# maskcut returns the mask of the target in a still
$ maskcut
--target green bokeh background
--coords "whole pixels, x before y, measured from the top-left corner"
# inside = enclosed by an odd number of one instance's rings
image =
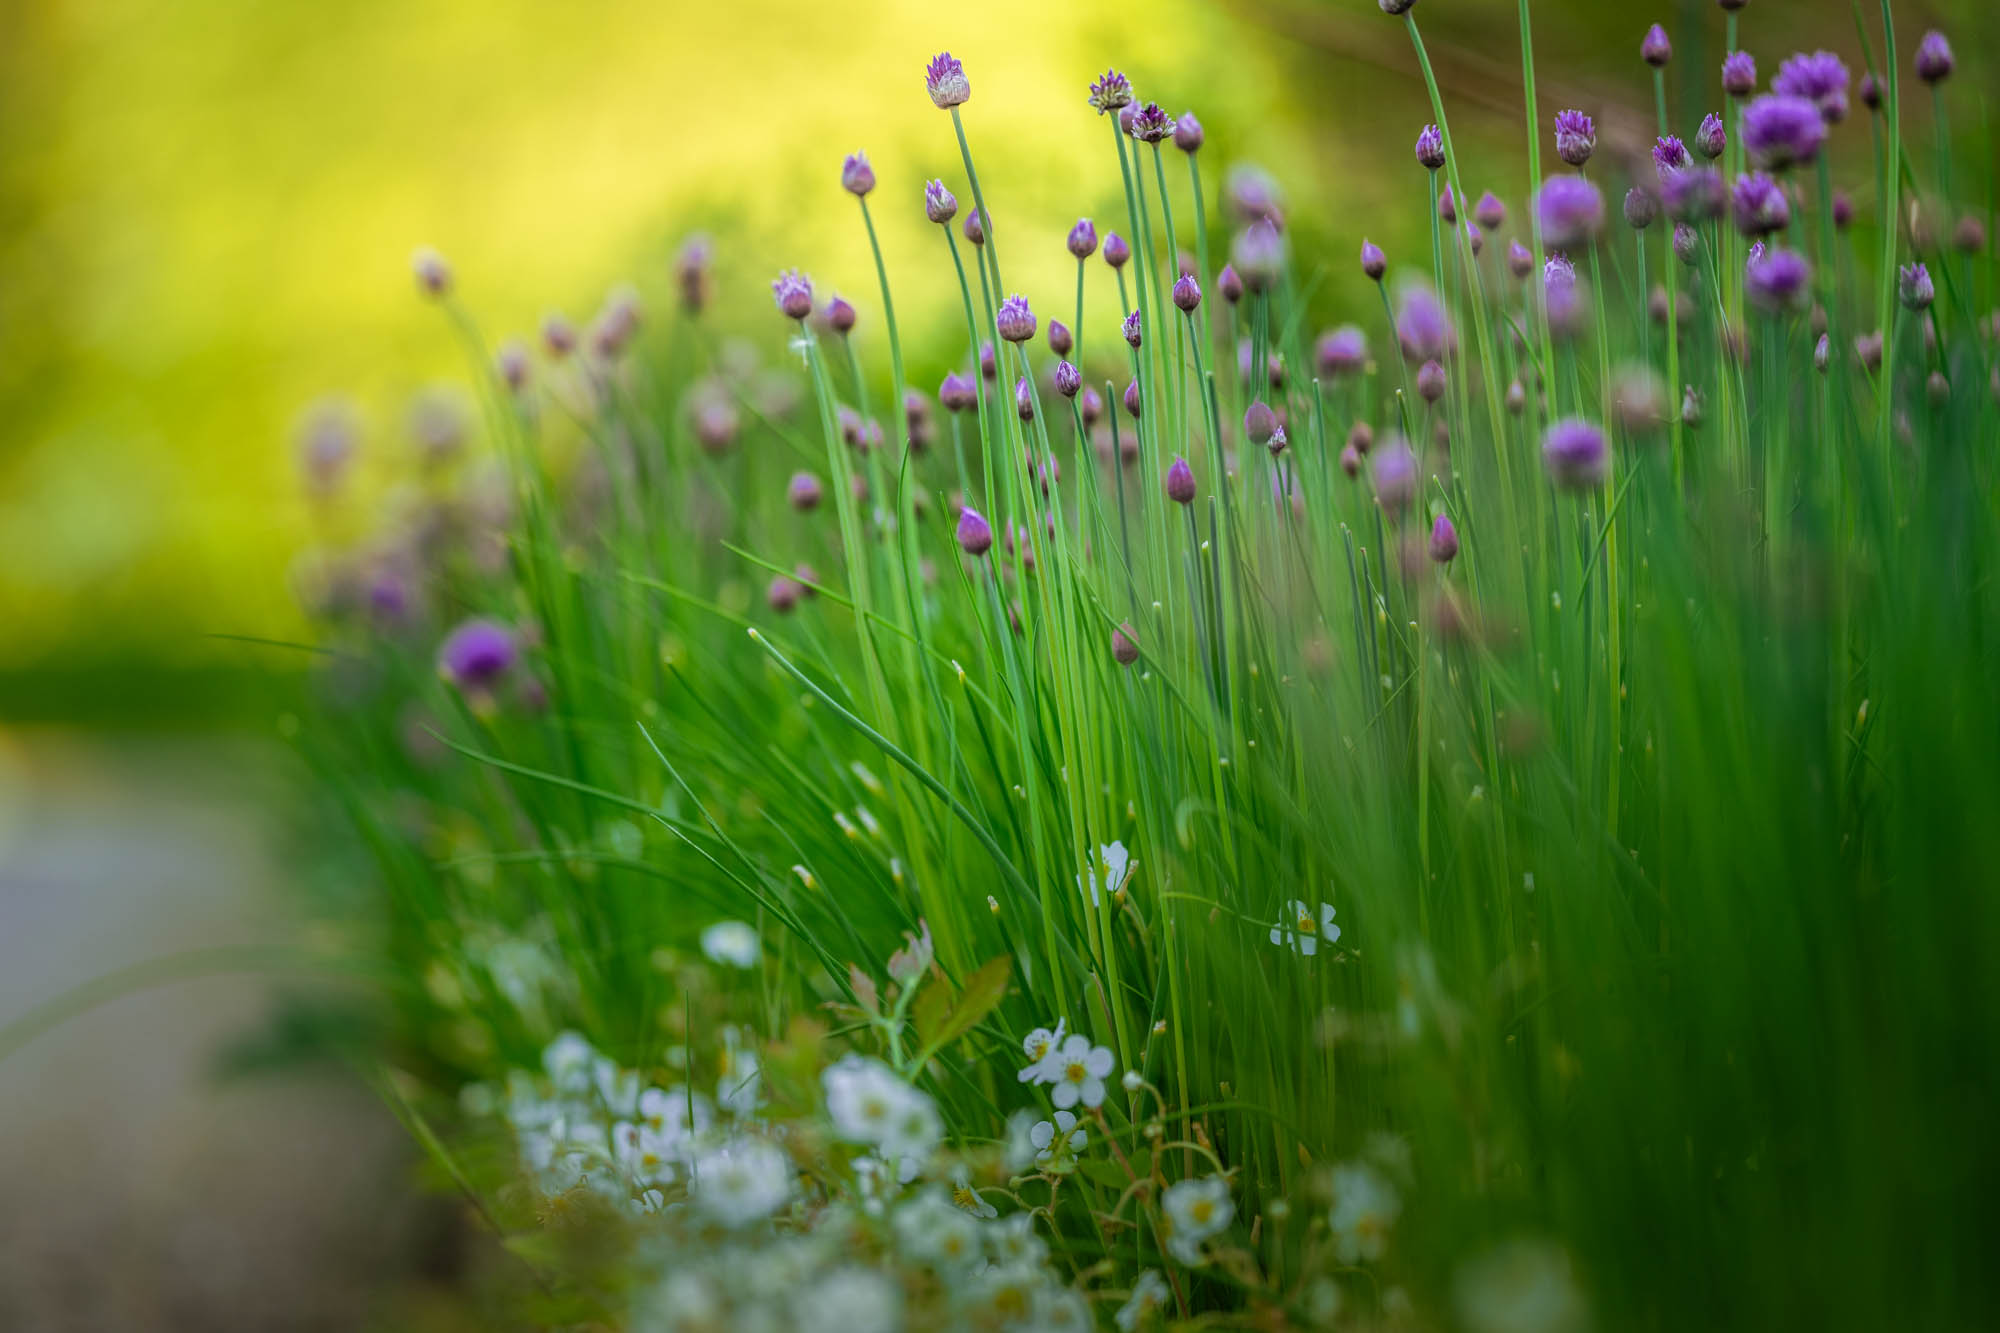
[[[465,368],[449,329],[413,295],[407,259],[417,243],[444,250],[488,335],[531,330],[550,307],[586,319],[611,283],[629,278],[656,311],[669,303],[672,247],[697,225],[720,236],[721,320],[781,356],[782,329],[762,305],[768,273],[791,262],[874,307],[862,235],[835,182],[842,153],[867,148],[882,179],[878,208],[916,368],[951,357],[948,269],[917,208],[923,175],[959,176],[946,124],[921,94],[923,59],[947,47],[965,59],[976,91],[967,116],[1009,244],[1009,269],[1039,302],[1067,302],[1070,269],[1060,236],[1079,212],[1115,217],[1106,131],[1082,102],[1090,74],[1114,62],[1173,111],[1193,106],[1208,125],[1210,182],[1228,162],[1255,158],[1286,181],[1301,252],[1326,257],[1326,315],[1368,296],[1347,267],[1362,234],[1417,245],[1425,222],[1407,145],[1429,112],[1400,29],[1367,0],[1178,0],[960,7],[906,0],[864,3],[461,0],[15,0],[0,18],[0,650],[0,716],[147,715],[234,700],[246,650],[213,634],[300,635],[288,568],[302,546],[359,529],[355,512],[318,531],[294,472],[294,427],[303,406],[333,391],[353,398],[367,426],[365,475],[377,491],[403,464],[409,395]],[[1637,40],[1656,17],[1675,31],[1690,124],[1720,55],[1722,16],[1712,0],[1656,0],[1652,7],[1542,0],[1536,6],[1542,104],[1595,110],[1611,140],[1643,141],[1651,112]],[[1526,189],[1512,0],[1428,0],[1421,13],[1476,189],[1490,184],[1516,207]],[[1743,35],[1766,75],[1793,48],[1827,44],[1861,67],[1850,7],[1839,0],[1752,0]],[[1900,4],[1906,47],[1933,21],[1966,47],[1997,40],[1982,4]],[[1858,125],[1843,149],[1866,160]]]

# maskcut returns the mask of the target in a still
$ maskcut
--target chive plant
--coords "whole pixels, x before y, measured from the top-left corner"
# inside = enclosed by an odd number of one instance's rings
[[[428,518],[358,564],[421,582],[422,599],[337,599],[326,620],[338,664],[307,745],[382,883],[376,938],[397,975],[395,1057],[441,1095],[533,1067],[562,1028],[642,1072],[741,1028],[743,1047],[877,1055],[936,1107],[946,1153],[1004,1142],[1014,1113],[1050,1117],[1039,1153],[986,1181],[1106,1314],[1294,1327],[1342,1315],[1499,1329],[1607,1327],[1959,1327],[1993,1306],[2000,952],[2000,452],[1989,230],[1992,151],[1935,32],[1903,70],[1889,1],[1863,33],[1867,137],[1848,116],[1849,67],[1826,51],[1787,59],[1761,94],[1729,0],[1727,53],[1701,107],[1668,104],[1666,30],[1644,35],[1659,140],[1635,161],[1600,147],[1591,115],[1538,99],[1529,0],[1518,4],[1530,187],[1457,150],[1411,0],[1379,0],[1404,27],[1432,109],[1415,142],[1430,251],[1394,257],[1361,237],[1361,271],[1299,251],[1259,178],[1203,173],[1204,132],[1106,71],[1079,101],[1120,230],[1031,235],[981,186],[979,105],[961,62],[940,54],[924,75],[958,179],[881,182],[860,152],[839,173],[874,261],[877,292],[829,302],[795,269],[776,278],[769,342],[796,374],[790,389],[718,347],[708,247],[677,265],[680,314],[640,338],[636,307],[612,307],[585,339],[551,322],[538,363],[479,354],[485,421],[513,498],[500,559],[476,558],[465,504],[436,476]],[[957,303],[949,337],[905,343],[889,275],[923,268]],[[1024,294],[1002,258],[1067,245],[1076,288]],[[918,208],[939,230],[927,253],[885,256],[873,217]],[[751,926],[712,976],[676,964],[717,921]],[[491,961],[496,941],[533,941],[553,981],[531,988]],[[418,280],[477,343],[442,259],[426,252]],[[745,1148],[711,1166],[754,1193],[777,1167]],[[1905,132],[1907,71],[1929,86],[1932,133]],[[878,993],[879,964],[907,935],[921,965]],[[1368,321],[1314,333],[1332,286]]]

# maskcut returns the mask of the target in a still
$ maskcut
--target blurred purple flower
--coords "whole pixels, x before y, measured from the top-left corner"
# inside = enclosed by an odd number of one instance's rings
[[[926,90],[938,109],[949,109],[968,102],[970,94],[969,82],[961,62],[948,53],[941,53],[929,62],[925,72]]]
[[[1811,161],[1816,157],[1826,136],[1825,122],[1815,104],[1803,98],[1778,94],[1767,94],[1750,101],[1743,112],[1742,135],[1744,145],[1754,165],[1771,170],[1781,170],[1792,165]]]
[[[1784,61],[1771,82],[1772,93],[1799,97],[1814,103],[1825,121],[1830,125],[1842,121],[1848,113],[1849,70],[1842,60],[1830,51],[1820,50],[1810,54],[1799,53]]]
[[[1605,475],[1608,460],[1604,433],[1598,426],[1581,418],[1568,418],[1553,423],[1546,432],[1543,444],[1544,462],[1551,479],[1558,488],[1569,490],[1589,490],[1601,485]]]
[[[1605,221],[1602,197],[1595,184],[1580,176],[1559,175],[1546,179],[1536,197],[1536,210],[1546,245],[1564,249],[1585,247],[1594,239]]]

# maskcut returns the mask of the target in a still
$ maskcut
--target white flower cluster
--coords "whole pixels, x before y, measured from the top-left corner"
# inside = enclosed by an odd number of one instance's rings
[[[1104,1102],[1105,1080],[1115,1067],[1115,1058],[1109,1048],[1097,1045],[1081,1034],[1064,1035],[1064,1023],[1060,1020],[1055,1029],[1035,1028],[1022,1043],[1029,1062],[1018,1074],[1020,1082],[1052,1085],[1051,1100],[1056,1107],[1066,1110],[1081,1103],[1085,1108],[1096,1108]]]
[[[837,1133],[849,1142],[868,1145],[896,1169],[899,1179],[906,1183],[924,1170],[942,1139],[943,1126],[932,1098],[911,1086],[880,1060],[850,1054],[822,1073],[828,1115]]]

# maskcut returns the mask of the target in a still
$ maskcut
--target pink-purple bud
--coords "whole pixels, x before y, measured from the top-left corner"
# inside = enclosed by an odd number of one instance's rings
[[[1058,320],[1050,319],[1047,328],[1047,338],[1051,351],[1060,357],[1068,355],[1074,346],[1074,340],[1068,327]]]
[[[1443,137],[1437,125],[1429,124],[1424,127],[1417,138],[1414,151],[1420,164],[1434,173],[1442,168],[1446,161]]]
[[[1243,427],[1246,438],[1253,444],[1263,445],[1268,443],[1279,426],[1276,414],[1270,406],[1260,400],[1254,402],[1246,409],[1243,419]]]
[[[1583,166],[1593,154],[1596,142],[1596,133],[1593,119],[1579,110],[1570,109],[1558,112],[1554,119],[1556,149],[1563,161],[1573,166]]]
[[[1175,306],[1184,313],[1192,313],[1199,307],[1202,297],[1200,286],[1192,275],[1183,275],[1176,280],[1172,289],[1171,298]]]
[[[782,313],[795,320],[803,321],[812,314],[813,296],[810,280],[806,278],[795,268],[781,274],[772,284],[775,301]]]
[[[1065,398],[1074,398],[1080,392],[1082,385],[1081,371],[1074,364],[1067,360],[1060,360],[1053,371],[1053,382],[1057,391]]]
[[[1942,32],[1934,29],[1927,32],[1919,43],[1914,59],[1914,68],[1920,79],[1928,84],[1935,85],[1951,75],[1955,65],[1954,56],[1948,41]]]
[[[449,294],[452,286],[452,272],[447,262],[439,252],[429,247],[422,247],[415,252],[412,259],[412,271],[420,291],[425,295],[434,298],[443,298]]]
[[[1194,500],[1196,493],[1196,482],[1191,468],[1185,458],[1177,456],[1170,465],[1165,476],[1165,489],[1168,496],[1173,502],[1185,506]]]
[[[977,387],[969,377],[951,371],[945,375],[938,393],[939,401],[946,410],[955,413],[973,409],[977,404]]]
[[[1032,387],[1026,377],[1022,377],[1017,380],[1014,393],[1018,417],[1024,422],[1033,421],[1035,403]]]
[[[1103,245],[1103,258],[1114,270],[1120,269],[1129,261],[1131,254],[1129,245],[1122,236],[1114,232],[1106,235]]]
[[[1446,514],[1440,512],[1434,521],[1429,540],[1429,556],[1432,561],[1441,565],[1449,564],[1459,552],[1459,540],[1454,526]]]
[[[1489,190],[1482,194],[1473,210],[1473,220],[1482,228],[1490,232],[1497,231],[1505,222],[1507,210],[1503,202]]]
[[[979,512],[967,504],[961,509],[955,533],[959,545],[966,554],[975,558],[985,555],[993,546],[994,536],[990,524]]]
[[[925,214],[930,222],[941,225],[948,224],[957,212],[957,201],[941,179],[931,179],[925,187]]]
[[[1434,404],[1443,397],[1447,387],[1446,374],[1443,366],[1435,360],[1428,360],[1419,368],[1416,379],[1416,386],[1419,396],[1427,403]]]
[[[850,333],[857,321],[857,313],[852,304],[836,294],[827,303],[824,313],[827,324],[835,332],[842,335]]]
[[[1721,156],[1726,146],[1727,136],[1722,119],[1716,113],[1709,113],[1704,118],[1695,135],[1695,149],[1708,159],[1713,160]]]
[[[1217,277],[1217,287],[1224,300],[1232,306],[1239,303],[1244,293],[1242,280],[1232,265],[1226,264]]]
[[[968,102],[970,96],[969,81],[960,61],[948,53],[941,53],[928,63],[925,73],[926,91],[938,109],[949,109]]]
[[[1015,293],[1003,301],[996,315],[996,329],[1002,339],[1015,343],[1022,343],[1032,338],[1037,328],[1037,321],[1025,297]]]
[[[1128,313],[1121,323],[1121,335],[1132,348],[1137,349],[1142,346],[1142,330],[1140,313],[1136,310]]]
[[[792,507],[799,512],[810,512],[820,504],[823,497],[822,484],[816,475],[808,471],[801,471],[793,474],[788,484],[787,497]]]
[[[967,213],[961,225],[962,233],[970,244],[976,247],[983,246],[986,238],[980,210],[976,208]]]
[[[1205,135],[1203,128],[1191,110],[1183,113],[1175,123],[1173,136],[1176,146],[1186,153],[1193,154],[1203,146]]]
[[[1128,382],[1122,396],[1123,405],[1128,413],[1135,419],[1139,418],[1141,414],[1141,398],[1138,382],[1136,378]]]
[[[1672,53],[1671,43],[1666,32],[1662,26],[1656,23],[1649,30],[1642,41],[1641,55],[1644,62],[1655,69],[1662,68],[1669,63]]]
[[[1110,638],[1110,647],[1113,658],[1120,666],[1129,667],[1139,660],[1140,652],[1130,623],[1127,622],[1113,629]]]
[[[1360,264],[1365,276],[1372,280],[1380,282],[1386,272],[1386,257],[1381,248],[1371,241],[1364,240],[1360,252]]]
[[[845,157],[841,173],[841,183],[843,188],[857,197],[864,197],[874,189],[876,184],[875,174],[864,153],[857,152]]]
[[[1088,259],[1097,249],[1098,237],[1093,222],[1088,218],[1080,218],[1069,231],[1067,239],[1068,250],[1079,261]]]
[[[1728,96],[1740,100],[1748,97],[1756,90],[1757,78],[1755,59],[1749,52],[1737,51],[1728,54],[1722,63],[1721,70],[1722,87]],[[1864,79],[1863,95],[1865,100],[1867,93],[1867,85]]]

